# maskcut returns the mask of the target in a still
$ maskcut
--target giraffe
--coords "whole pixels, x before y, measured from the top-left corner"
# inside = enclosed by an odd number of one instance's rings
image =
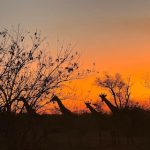
[[[118,113],[119,109],[112,104],[106,97],[108,95],[104,94],[101,94],[99,95],[103,103],[104,101],[105,103],[108,107],[112,113],[113,114]]]
[[[58,104],[60,111],[62,114],[66,123],[66,128],[67,130],[65,131],[67,136],[68,136],[68,143],[71,147],[72,145],[72,141],[73,141],[75,140],[71,140],[75,137],[73,136],[77,137],[76,136],[79,138],[79,142],[81,145],[82,141],[82,136],[80,134],[80,128],[78,128],[78,117],[72,112],[67,108],[65,107],[60,98],[56,95],[54,95],[50,100],[50,102],[54,103],[55,101]]]
[[[28,103],[26,98],[22,97],[21,98],[20,96],[19,101],[22,101],[28,114],[31,115],[36,115],[36,112],[34,108],[31,108],[33,107],[29,104]]]
[[[120,143],[120,142],[119,138],[121,134],[121,136],[125,136],[127,140],[127,141],[132,140],[133,136],[131,130],[131,129],[133,125],[131,116],[127,113],[126,109],[117,108],[116,106],[115,106],[107,99],[105,94],[101,94],[100,96],[102,100],[102,102],[106,102],[105,103],[111,111],[112,113],[112,118],[111,116],[112,120],[111,119],[112,123],[112,128],[111,132],[112,136],[112,142],[115,144]]]
[[[86,107],[88,108],[93,115],[97,115],[99,113],[92,107],[90,102],[85,102]]]
[[[30,105],[27,99],[28,98],[26,98],[22,96],[21,95],[18,99],[18,101],[24,102],[23,103],[23,107],[21,108],[24,108],[25,106],[26,111],[29,116],[29,118],[27,120],[27,125],[28,123],[26,130],[25,128],[25,132],[23,133],[21,138],[19,139],[22,141],[24,141],[26,137],[27,134],[30,133],[31,140],[32,138],[34,143],[36,141],[40,138],[38,138],[38,133],[37,131],[39,130],[39,126],[37,125],[36,120],[38,116],[38,114],[37,114],[35,109]]]
[[[118,113],[119,115],[119,109],[110,102],[106,97],[108,95],[104,94],[101,94],[99,95],[103,103],[104,102],[110,110],[112,114],[110,120],[112,125],[110,127],[110,132],[112,139],[112,144],[116,144],[119,143],[119,137],[120,133],[119,126],[120,122],[119,117]]]
[[[56,102],[57,102],[57,103],[62,114],[67,116],[71,116],[74,114],[68,109],[67,109],[58,97],[59,96],[54,95],[50,100],[50,102],[54,102],[52,103]]]
[[[92,107],[90,102],[85,102],[86,107],[90,110],[91,114],[93,115],[95,119],[98,132],[98,135],[99,141],[98,142],[100,148],[102,144],[102,133],[104,121],[104,117],[103,119],[102,114],[97,111]]]

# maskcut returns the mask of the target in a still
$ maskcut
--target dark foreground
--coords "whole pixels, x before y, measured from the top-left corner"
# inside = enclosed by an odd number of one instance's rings
[[[29,115],[1,115],[0,118],[1,121],[0,126],[0,150],[150,150],[150,121],[149,115],[145,117],[138,116],[132,122],[127,120],[129,118],[119,118],[119,120],[108,115],[102,115],[98,118],[93,116],[89,114],[85,114],[73,117],[57,115],[27,116]]]

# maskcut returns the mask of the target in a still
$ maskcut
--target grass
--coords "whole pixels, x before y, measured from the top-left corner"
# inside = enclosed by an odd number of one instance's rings
[[[150,117],[139,117],[134,124],[134,128],[130,129],[131,128],[125,128],[126,124],[122,127],[123,126],[117,126],[118,122],[115,123],[112,116],[100,114],[100,117],[95,117],[89,114],[84,114],[77,116],[72,117],[60,115],[49,115],[33,116],[29,116],[25,114],[19,115],[5,115],[1,114],[0,117],[1,122],[0,127],[0,149],[11,150],[72,150],[99,150],[97,149],[106,150],[147,150],[150,148],[149,144],[150,140],[150,133],[149,129],[150,125]],[[128,136],[125,133],[131,132],[133,135]],[[120,120],[121,123],[124,120]]]

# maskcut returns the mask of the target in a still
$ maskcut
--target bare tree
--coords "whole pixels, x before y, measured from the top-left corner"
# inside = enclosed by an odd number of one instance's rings
[[[103,78],[97,78],[96,81],[97,85],[105,89],[110,93],[113,98],[115,106],[118,108],[124,108],[128,106],[130,101],[131,87],[131,83],[130,78],[126,81],[123,79],[122,78],[120,74],[116,73],[114,76],[107,74],[105,74]]]
[[[52,91],[60,87],[63,82],[78,78],[87,73],[87,70],[81,72],[79,69],[79,53],[74,51],[74,47],[70,44],[65,47],[61,45],[56,55],[50,55],[50,52],[43,49],[42,44],[44,40],[41,36],[41,34],[36,31],[33,34],[28,32],[22,32],[19,28],[11,31],[5,29],[0,32],[0,105],[1,111],[9,113],[14,112],[21,112],[25,111],[24,102],[26,99],[26,104],[33,108],[36,112],[48,104]],[[24,100],[21,101],[22,96]]]

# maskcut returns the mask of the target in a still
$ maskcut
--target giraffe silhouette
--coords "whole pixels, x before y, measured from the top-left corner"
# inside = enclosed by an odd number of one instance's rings
[[[26,98],[22,97],[21,98],[20,96],[19,101],[22,101],[26,110],[29,115],[36,115],[36,112],[34,108],[28,103]]]
[[[69,109],[65,107],[60,98],[56,95],[54,95],[50,100],[50,102],[54,103],[55,101],[58,104],[60,111],[62,114],[64,118],[63,118],[66,122],[66,133],[68,136],[68,143],[71,147],[74,136],[76,137],[77,136],[79,140],[79,145],[82,145],[82,134],[81,134],[83,130],[84,129],[80,130],[81,129],[78,123],[78,119],[77,115],[76,115],[69,110]]]
[[[52,103],[57,102],[58,105],[60,110],[63,115],[70,116],[74,115],[70,110],[66,108],[62,102],[58,97],[59,96],[55,95],[50,99],[50,102],[54,102]]]
[[[90,102],[85,102],[86,107],[88,108],[93,115],[97,115],[99,113],[92,107]]]
[[[120,139],[119,141],[120,135],[120,116],[119,109],[110,102],[106,97],[108,95],[104,94],[101,94],[99,95],[103,103],[104,102],[110,110],[112,114],[110,121],[112,122],[109,122],[113,125],[110,126],[110,132],[112,139],[112,144],[116,144],[120,143]]]
[[[100,148],[102,144],[102,133],[104,121],[104,119],[101,113],[95,110],[92,106],[90,102],[85,102],[86,107],[90,110],[91,113],[94,117],[96,122],[96,126],[98,131],[98,135],[99,141],[98,142]]]
[[[105,103],[113,114],[118,113],[119,109],[112,104],[106,97],[108,95],[104,94],[101,94],[99,95],[103,103],[104,101]]]
[[[120,136],[125,136],[128,142],[132,142],[133,140],[133,136],[132,129],[133,125],[131,115],[129,115],[127,110],[126,109],[128,108],[121,109],[123,108],[118,108],[111,103],[106,97],[106,94],[101,94],[100,96],[102,100],[102,102],[106,102],[105,103],[111,111],[112,113],[111,122],[112,120],[111,132],[113,145],[114,144],[120,143]]]

